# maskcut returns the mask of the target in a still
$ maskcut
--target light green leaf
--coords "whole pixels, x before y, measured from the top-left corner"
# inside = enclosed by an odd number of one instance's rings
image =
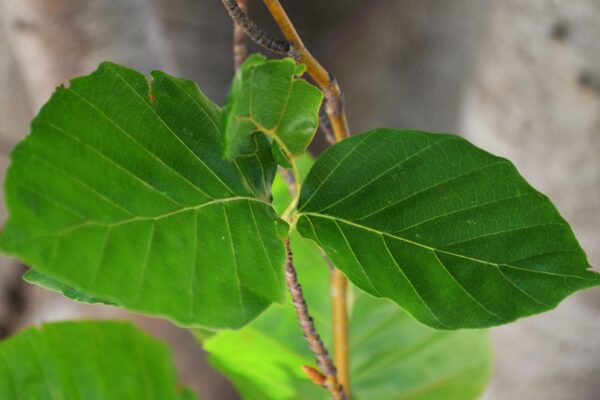
[[[255,132],[260,131],[275,142],[279,149],[274,148],[276,157],[282,165],[286,164],[282,157],[294,157],[303,153],[315,134],[318,124],[318,113],[324,94],[316,87],[299,78],[298,75],[303,73],[304,69],[298,67],[293,59],[268,60],[263,56],[256,54],[249,57],[237,73],[228,97],[223,114],[224,138],[223,152],[226,158],[233,159],[240,155],[252,154],[257,150],[251,138]]]
[[[51,291],[58,292],[75,301],[92,304],[98,303],[103,304],[114,305],[113,303],[100,299],[92,297],[80,292],[73,288],[55,279],[41,273],[33,269],[29,269],[23,276],[23,278],[26,282],[37,285]]]
[[[548,199],[528,185],[510,162],[478,149],[460,137],[419,132],[380,129],[344,141],[334,146],[320,156],[305,181],[298,206],[300,213],[297,226],[300,233],[317,241],[338,267],[344,271],[353,283],[373,295],[392,299],[423,323],[438,329],[493,326],[554,308],[562,299],[575,291],[600,284],[600,275],[590,271],[586,257],[568,225]]]
[[[253,319],[273,302],[284,300],[283,267],[285,256],[282,240],[287,234],[287,225],[277,218],[268,200],[276,166],[265,138],[255,137],[258,149],[253,155],[228,162],[220,158],[219,108],[202,95],[193,83],[155,71],[151,87],[141,73],[106,62],[92,75],[72,80],[70,88],[60,87],[33,122],[31,134],[15,149],[6,181],[7,204],[10,216],[0,239],[1,250],[17,257],[40,273],[81,294],[138,311],[167,317],[183,325],[217,328],[238,327]]]
[[[169,349],[162,343],[152,338],[129,323],[105,321],[101,322],[66,322],[47,324],[26,330],[0,343],[0,398],[4,400],[32,399],[41,400],[103,400],[108,399],[131,400],[149,399],[164,400],[188,400],[197,398],[191,391],[181,388],[177,383],[176,373]]]
[[[400,399],[423,400],[469,400],[478,398],[489,379],[491,372],[491,351],[487,331],[435,331],[418,323],[394,304],[386,300],[376,299],[356,288],[350,322],[350,346],[352,398],[356,400],[379,400]],[[246,400],[329,399],[328,391],[307,380],[300,365],[315,366],[314,358],[309,350],[300,330],[291,304],[273,307],[251,324],[239,331],[219,333],[204,342],[204,347],[210,354],[210,363],[230,378]],[[293,234],[292,241],[295,264],[312,315],[319,331],[330,348],[331,329],[328,267],[316,246],[306,239]]]

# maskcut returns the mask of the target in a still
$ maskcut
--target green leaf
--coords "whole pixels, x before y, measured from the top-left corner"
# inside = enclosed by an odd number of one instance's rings
[[[344,271],[353,283],[373,295],[392,299],[423,323],[438,329],[493,326],[554,308],[562,299],[575,291],[600,284],[600,275],[588,270],[588,262],[569,226],[546,197],[533,189],[518,173],[510,162],[478,149],[460,137],[419,132],[381,129],[342,141],[320,156],[305,181],[298,206],[300,212],[297,228],[301,234],[317,241],[337,266]]]
[[[491,372],[491,349],[487,331],[435,331],[418,323],[394,304],[386,300],[378,299],[356,289],[350,321],[350,341],[352,396],[355,400],[424,399],[469,400],[478,398],[489,380]],[[273,307],[251,324],[239,331],[223,331],[203,342],[205,349],[209,351],[211,364],[231,378],[245,400],[329,399],[327,391],[309,381],[301,369],[301,365],[315,366],[314,358],[309,350],[300,330],[291,304]],[[315,244],[294,234],[292,244],[296,268],[318,330],[330,348],[331,326],[328,267]]]
[[[58,292],[75,301],[92,304],[100,303],[101,304],[114,305],[113,303],[100,299],[92,297],[80,292],[73,288],[55,279],[41,273],[33,269],[29,269],[23,276],[23,278],[26,282],[37,285],[51,291]]]
[[[2,250],[17,257],[40,273],[75,292],[134,310],[167,317],[182,325],[218,328],[241,326],[254,318],[273,302],[283,300],[285,293],[283,270],[285,255],[282,239],[287,235],[287,225],[277,218],[268,200],[276,166],[265,138],[254,137],[258,152],[230,163],[220,158],[220,109],[202,95],[192,82],[154,71],[151,87],[141,73],[106,62],[92,75],[72,80],[70,88],[60,87],[33,122],[31,134],[15,149],[6,181],[7,204],[10,216],[0,239]]]
[[[190,390],[180,388],[177,382],[176,373],[169,349],[163,344],[128,323],[106,321],[102,322],[66,322],[47,324],[26,330],[0,343],[0,398],[8,400],[16,399],[57,400],[102,400],[106,399],[137,400],[141,399],[180,400],[197,398]]]
[[[293,59],[287,58],[280,60],[268,60],[263,56],[256,54],[249,57],[237,73],[227,99],[223,115],[224,136],[223,153],[226,158],[233,159],[240,155],[252,154],[257,150],[251,138],[258,131],[262,132],[279,146],[275,154],[280,163],[285,166],[282,156],[295,157],[303,153],[312,139],[318,126],[318,113],[324,94],[316,87],[297,77],[304,72],[304,68],[298,67]]]

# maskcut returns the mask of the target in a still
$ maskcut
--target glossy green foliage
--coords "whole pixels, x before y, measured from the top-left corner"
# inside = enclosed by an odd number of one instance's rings
[[[547,198],[529,186],[509,161],[484,152],[457,136],[385,129],[380,129],[344,141],[332,147],[319,157],[304,183],[298,207],[300,214],[296,227],[303,235],[317,241],[337,266],[344,271],[354,284],[373,295],[392,299],[425,324],[440,329],[494,326],[553,308],[564,298],[575,291],[600,284],[600,276],[590,270],[586,257],[568,225]]]
[[[223,151],[226,158],[233,159],[238,156],[253,154],[256,150],[256,145],[252,139],[255,132],[261,132],[274,141],[274,154],[282,164],[286,164],[285,158],[301,155],[312,140],[318,126],[318,113],[324,95],[319,89],[297,76],[305,72],[297,66],[293,59],[268,60],[263,56],[256,54],[247,59],[236,75],[225,106],[223,115],[224,137]]]
[[[450,332],[433,330],[420,324],[394,304],[386,300],[374,298],[358,289],[354,293],[350,324],[350,343],[352,398],[356,400],[379,400],[400,399],[423,400],[469,400],[478,398],[488,382],[491,372],[491,351],[487,332],[479,330]],[[204,342],[204,347],[210,354],[210,363],[229,377],[246,400],[309,400],[330,398],[328,392],[308,380],[301,369],[301,365],[315,366],[314,357],[309,350],[300,330],[291,304],[270,308],[255,321],[241,330],[220,332]],[[330,348],[331,326],[329,269],[316,245],[294,234],[292,240],[295,263],[316,326]]]
[[[7,400],[32,399],[39,400],[104,400],[108,399],[131,400],[149,399],[160,400],[191,400],[197,398],[190,390],[181,389],[177,382],[176,373],[168,348],[162,343],[152,338],[129,323],[115,322],[64,322],[43,325],[35,328],[30,328],[0,343],[0,399]]]
[[[433,331],[494,326],[550,309],[572,292],[599,284],[571,230],[548,199],[529,186],[508,161],[488,154],[456,136],[381,129],[342,141],[321,155],[315,165],[304,153],[316,131],[323,93],[300,78],[304,70],[290,59],[268,61],[262,56],[251,56],[236,75],[223,113],[190,82],[155,71],[150,85],[142,74],[107,62],[89,76],[73,80],[69,88],[60,87],[33,122],[31,135],[15,149],[5,186],[10,217],[0,237],[0,248],[32,267],[24,279],[81,302],[110,304],[167,318],[190,328],[246,328],[209,335],[205,345],[215,366],[228,375],[247,399],[325,399],[328,392],[308,381],[299,366],[314,364],[291,305],[267,307],[284,299],[284,239],[288,237],[288,225],[277,217],[284,209],[301,235],[292,234],[294,260],[318,329],[328,343],[331,335],[328,269],[316,242],[356,286],[350,322],[351,378],[353,399],[470,400],[480,395],[490,375],[490,349],[486,331]],[[30,330],[0,346],[6,362],[0,365],[0,389],[20,398],[57,398],[63,385],[69,392],[63,398],[187,398],[194,394],[175,392],[172,368],[161,349],[153,348],[128,325],[102,324],[58,324]],[[279,176],[272,189],[277,164],[292,168],[304,182],[296,211],[287,181]],[[86,362],[77,364],[76,355],[85,355]],[[110,371],[94,370],[95,361]],[[167,371],[171,381],[155,375]],[[14,361],[19,353],[25,362]],[[103,344],[112,350],[103,354]]]
[[[268,200],[276,168],[268,142],[257,137],[257,152],[232,162],[220,159],[221,133],[219,127],[221,110],[201,94],[192,82],[154,72],[151,87],[141,73],[106,62],[92,75],[73,80],[69,88],[60,87],[33,122],[31,134],[14,150],[6,182],[6,193],[9,216],[0,240],[2,250],[17,257],[43,275],[75,293],[142,312],[166,316],[182,325],[218,328],[241,326],[255,317],[273,302],[284,300],[283,264],[285,257],[282,239],[287,235],[287,225],[277,218]]]

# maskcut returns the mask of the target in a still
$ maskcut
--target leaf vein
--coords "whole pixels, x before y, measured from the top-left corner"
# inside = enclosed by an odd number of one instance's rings
[[[438,256],[436,251],[433,251],[434,256],[442,268],[452,279],[459,288],[469,297],[482,309],[488,314],[492,316],[500,321],[504,322],[508,322],[508,319],[502,317],[490,310],[480,301],[462,284],[458,280],[448,269],[443,262]]]
[[[226,226],[230,240],[229,241],[233,259],[237,285],[239,301],[242,314],[244,320],[248,319],[247,318],[247,313],[243,297],[241,281],[239,273],[239,267],[236,250],[235,249],[234,239],[231,232],[230,222],[229,221],[225,204],[222,204]]]
[[[231,194],[235,194],[235,191],[233,190],[200,158],[199,155],[192,150],[172,129],[156,111],[144,98],[140,96],[130,84],[117,71],[112,68],[110,69],[118,78],[124,82],[126,86],[130,89],[135,96],[139,98],[142,102],[158,119],[176,139],[212,174]]]
[[[447,138],[445,139],[439,140],[429,144],[411,155],[388,168],[373,178],[368,182],[360,186],[356,189],[330,204],[326,207],[319,210],[316,212],[323,212],[351,197],[355,194],[365,189],[376,181],[380,179],[395,169],[404,166],[404,163],[429,150],[435,146],[440,144],[455,139],[453,138]],[[404,198],[397,203],[399,204]],[[431,189],[428,188],[424,190]],[[413,194],[415,195],[419,193]]]

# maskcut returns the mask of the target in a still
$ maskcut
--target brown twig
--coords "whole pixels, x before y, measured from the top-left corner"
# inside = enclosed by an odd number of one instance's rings
[[[324,91],[326,102],[326,111],[337,143],[350,135],[344,105],[343,94],[336,80],[312,55],[306,48],[282,6],[278,0],[263,0],[268,9],[290,45],[290,51],[298,61],[306,65],[308,73],[317,84]],[[338,368],[338,374],[339,380],[345,390],[346,395],[350,398],[350,387],[348,343],[348,314],[346,301],[348,284],[347,279],[339,269],[334,268],[332,272],[332,302],[334,333],[334,349],[335,363]]]
[[[327,114],[323,107],[320,109],[319,116],[319,127],[323,133],[328,143],[332,145],[336,143],[335,135],[334,137],[332,126]]]
[[[234,20],[233,27],[233,49],[234,67],[236,71],[237,71],[247,56],[247,51],[245,43],[245,38],[246,36],[240,25]],[[247,5],[246,0],[237,0],[237,4],[239,8],[243,14],[247,14]]]
[[[263,0],[266,6],[287,40],[283,42],[278,42],[264,34],[244,13],[240,11],[235,0],[222,0],[230,15],[255,42],[277,53],[284,53],[295,58],[299,62],[304,63],[310,76],[324,92],[326,102],[325,108],[336,143],[349,136],[349,129],[344,105],[343,94],[335,78],[321,66],[306,48],[282,6],[278,0]],[[335,362],[338,366],[341,395],[350,397],[350,392],[348,342],[347,307],[346,303],[347,295],[347,278],[335,267],[332,273],[332,301],[334,332],[334,352],[336,357]],[[332,372],[336,378],[335,373],[335,367]]]
[[[326,382],[326,377],[322,374],[316,369],[310,366],[305,365],[301,365],[302,368],[305,373],[306,376],[314,383],[320,386],[324,386]]]
[[[246,14],[238,4],[238,0],[222,0],[225,7],[231,17],[244,33],[250,37],[253,41],[271,51],[279,54],[290,55],[290,46],[288,42],[275,40],[259,28]]]
[[[287,285],[291,295],[293,305],[296,311],[299,322],[302,330],[311,350],[315,355],[317,364],[325,379],[324,385],[331,393],[332,399],[337,400],[345,400],[346,398],[343,388],[337,379],[336,370],[326,349],[315,327],[314,322],[308,311],[307,305],[293,265],[293,257],[288,238],[285,243],[287,251],[287,259],[285,272]]]

